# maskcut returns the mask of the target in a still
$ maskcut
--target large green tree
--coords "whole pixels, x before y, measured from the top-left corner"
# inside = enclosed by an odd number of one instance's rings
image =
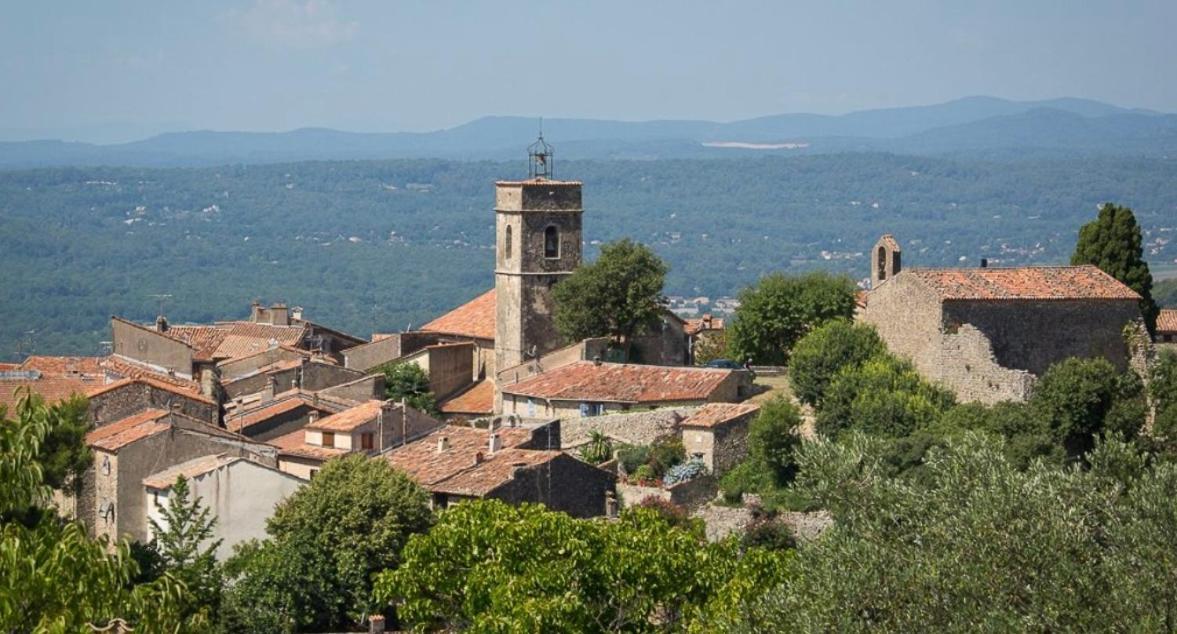
[[[777,493],[791,482],[796,473],[795,454],[801,443],[800,429],[802,418],[799,409],[785,396],[779,395],[763,404],[755,419],[749,424],[748,437],[748,453],[745,459],[724,477],[721,484],[725,497],[734,500],[744,493],[756,493],[761,495],[766,506],[777,506]]]
[[[873,357],[886,353],[886,347],[872,326],[837,319],[817,327],[799,340],[793,350],[789,365],[789,382],[795,394],[801,402],[817,407],[834,376],[845,367],[858,367]]]
[[[1159,310],[1152,297],[1153,279],[1147,263],[1143,258],[1142,233],[1131,209],[1106,202],[1100,208],[1097,219],[1082,226],[1071,261],[1073,265],[1092,264],[1114,277],[1141,295],[1140,309],[1150,333],[1155,332],[1156,320]]]
[[[360,622],[375,608],[371,594],[372,574],[398,566],[401,551],[411,535],[425,531],[433,521],[427,494],[404,474],[393,469],[386,461],[354,455],[328,461],[312,481],[281,503],[267,524],[268,541],[246,545],[225,568],[233,583],[225,604],[226,621],[244,629],[278,629],[299,631],[347,628]]]
[[[192,613],[206,608],[214,612],[219,608],[222,576],[214,554],[223,540],[216,539],[214,530],[216,519],[200,499],[192,496],[188,480],[181,474],[172,486],[165,505],[161,506],[162,524],[151,516],[149,521],[154,537],[153,547],[158,551],[163,569],[185,583],[192,594],[195,604],[191,609]]]
[[[740,304],[728,335],[729,352],[739,360],[751,359],[758,364],[783,364],[787,362],[794,344],[809,331],[829,320],[840,318],[849,319],[854,315],[856,286],[850,278],[822,272],[816,272],[800,276],[787,276],[778,273],[762,277],[757,284],[743,290],[739,295]]]
[[[381,368],[386,384],[386,398],[399,402],[403,399],[407,405],[421,411],[434,415],[439,414],[435,395],[431,392],[428,373],[415,363],[401,362],[386,364]]]
[[[1097,436],[1114,435],[1133,438],[1140,432],[1146,417],[1147,406],[1142,382],[1133,372],[1121,373],[1104,358],[1087,359],[1069,358],[1051,366],[1035,385],[1030,402],[1033,413],[1048,425],[1055,442],[1059,444],[1073,457],[1078,457],[1091,448]]]
[[[375,592],[382,601],[396,603],[403,622],[421,631],[442,629],[482,631],[631,632],[679,631],[699,615],[712,611],[725,614],[743,612],[757,590],[782,580],[788,554],[759,551],[742,557],[735,540],[709,545],[700,534],[674,526],[655,510],[640,507],[627,510],[618,521],[578,520],[538,505],[510,506],[496,500],[466,502],[443,512],[431,532],[411,538],[401,568],[379,575]]]
[[[0,606],[0,632],[75,632],[126,624],[138,632],[206,632],[208,624],[202,612],[186,619],[181,612],[192,601],[187,587],[168,574],[150,583],[135,584],[138,570],[125,542],[116,546],[110,555],[107,542],[89,538],[83,525],[58,519],[46,507],[49,492],[39,454],[48,435],[61,422],[53,419],[61,413],[34,399],[23,399],[10,419],[0,421]],[[27,508],[41,506],[44,512],[30,516]]]
[[[971,435],[931,452],[921,482],[892,478],[880,440],[854,436],[841,443],[808,443],[800,454],[802,486],[832,512],[834,522],[822,538],[799,551],[793,575],[748,613],[749,620],[722,628],[731,631],[987,631],[1171,631],[1177,623],[1177,530],[1177,507],[1170,498],[1177,483],[1177,464],[1151,464],[1130,445],[1111,440],[1090,453],[1091,469],[1061,468],[1038,463],[1023,471],[1007,461],[998,445]]]
[[[76,491],[81,476],[90,465],[91,455],[84,439],[90,425],[87,412],[88,402],[84,397],[76,396],[48,406],[38,394],[26,393],[21,400],[29,400],[30,411],[45,411],[45,420],[51,424],[38,448],[37,459],[40,464],[43,482],[51,488]],[[4,406],[0,404],[0,421],[8,416]]]
[[[553,289],[555,327],[569,343],[592,337],[611,337],[628,349],[634,337],[658,322],[664,309],[663,283],[668,270],[666,264],[648,247],[626,238],[603,246],[595,262],[581,266]]]

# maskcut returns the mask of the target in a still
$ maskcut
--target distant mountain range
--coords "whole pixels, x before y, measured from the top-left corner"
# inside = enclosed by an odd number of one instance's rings
[[[725,123],[705,121],[654,121],[634,122],[582,119],[544,119],[545,136],[556,146],[557,158],[614,159],[714,158],[735,156],[863,151],[914,154],[982,154],[996,159],[1059,155],[1125,155],[1159,157],[1177,156],[1177,115],[1119,107],[1091,100],[1068,98],[1040,101],[1013,101],[990,97],[968,97],[936,105],[868,110],[841,115],[785,114]],[[0,143],[0,168],[79,165],[176,166],[388,158],[517,159],[536,134],[537,120],[523,117],[485,117],[453,128],[427,133],[359,133],[313,128],[277,133],[196,131],[164,134],[129,143],[102,145],[51,140]]]

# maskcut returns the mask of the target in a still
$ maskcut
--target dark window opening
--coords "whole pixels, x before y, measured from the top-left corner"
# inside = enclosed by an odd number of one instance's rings
[[[549,226],[545,229],[544,236],[544,254],[545,258],[560,258],[559,231],[557,227],[553,226]]]
[[[322,432],[322,446],[326,448],[334,448],[334,432]]]
[[[509,226],[507,226],[505,232],[505,238],[504,255],[505,259],[509,260],[512,255],[512,228]]]
[[[881,281],[886,279],[887,275],[886,268],[887,264],[886,251],[884,247],[880,246],[878,249],[877,257],[878,273],[878,279]]]
[[[374,432],[364,432],[361,437],[361,448],[367,450],[374,449]]]

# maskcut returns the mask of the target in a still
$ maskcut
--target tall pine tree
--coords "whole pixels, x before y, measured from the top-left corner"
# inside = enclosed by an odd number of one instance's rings
[[[190,611],[209,609],[215,612],[220,605],[221,575],[214,555],[223,540],[214,538],[216,518],[211,515],[210,509],[202,504],[200,499],[192,496],[187,478],[180,474],[172,486],[166,505],[159,506],[164,522],[157,522],[153,517],[149,520],[154,538],[153,545],[162,559],[164,568],[167,573],[185,583],[196,599]]]
[[[1143,260],[1142,234],[1131,209],[1106,202],[1101,206],[1097,219],[1084,225],[1080,230],[1077,245],[1071,260],[1071,265],[1092,264],[1128,286],[1141,295],[1140,309],[1149,332],[1154,334],[1156,321],[1159,310],[1151,295],[1153,281],[1147,262]]]

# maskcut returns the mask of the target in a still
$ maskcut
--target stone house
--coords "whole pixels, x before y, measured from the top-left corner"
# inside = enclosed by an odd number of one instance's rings
[[[215,552],[217,559],[223,561],[232,555],[234,546],[249,539],[266,539],[266,521],[273,513],[276,506],[303,485],[304,481],[271,467],[230,454],[213,454],[192,459],[151,475],[143,479],[148,537],[154,538],[151,520],[166,531],[167,521],[161,510],[167,506],[176,479],[182,475],[189,481],[190,499],[199,500],[216,518],[212,540],[220,539],[221,543]]]
[[[656,366],[578,361],[525,378],[517,382],[500,384],[504,412],[528,418],[545,417],[585,417],[640,408],[697,405],[709,402],[735,402],[740,400],[741,386],[747,379],[746,374],[724,369]]]
[[[73,509],[75,516],[87,526],[93,536],[106,536],[113,543],[123,537],[142,541],[148,539],[147,506],[143,493],[143,480],[151,475],[192,459],[213,454],[233,455],[271,466],[277,466],[277,453],[274,448],[258,443],[174,411],[148,409],[96,428],[87,434],[86,441],[92,452],[92,466],[82,478],[81,489]]]
[[[274,400],[235,410],[233,414],[225,417],[225,426],[229,431],[241,434],[256,441],[263,442],[303,429],[311,420],[313,414],[319,418],[343,411],[354,404],[296,390],[279,395]]]
[[[749,425],[759,412],[760,406],[753,403],[710,403],[703,406],[679,423],[683,445],[687,455],[701,459],[712,475],[721,476],[733,468],[747,456],[748,450],[747,437]]]
[[[1161,347],[1170,349],[1177,350],[1177,309],[1173,308],[1166,308],[1160,310],[1157,318],[1155,340],[1156,344]]]
[[[309,421],[303,428],[271,439],[269,443],[279,449],[278,469],[304,479],[311,479],[328,459],[353,453],[375,455],[396,446],[410,442],[442,426],[441,422],[416,409],[389,401],[371,400],[320,419],[315,411],[311,412]]]
[[[217,427],[220,422],[219,408],[216,402],[205,396],[150,378],[136,378],[122,380],[89,389],[85,394],[89,400],[89,415],[96,428],[146,410],[174,411],[195,420]]]
[[[916,269],[884,270],[874,281],[862,319],[875,327],[891,351],[912,361],[922,375],[953,390],[961,401],[993,402],[1026,399],[1036,378],[1053,364],[1069,357],[1104,357],[1122,370],[1128,367],[1130,352],[1123,333],[1140,319],[1137,293],[1094,266],[1057,266],[1053,267]]]
[[[594,517],[606,514],[606,501],[614,491],[615,475],[556,450],[560,444],[558,423],[531,428],[517,427],[486,429],[448,425],[416,441],[389,451],[386,459],[431,493],[433,506],[440,509],[467,499],[498,499],[514,504],[526,502],[541,503],[551,509],[565,512],[575,517]]]

